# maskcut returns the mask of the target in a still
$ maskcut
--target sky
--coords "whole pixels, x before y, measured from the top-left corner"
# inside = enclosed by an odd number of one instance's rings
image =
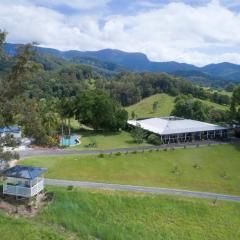
[[[0,29],[8,31],[7,42],[16,43],[38,42],[40,46],[54,48],[61,50],[98,50],[108,48],[117,49],[129,52],[141,52],[147,55],[151,61],[177,61],[202,66],[210,63],[229,62],[240,64],[240,0],[0,0]]]

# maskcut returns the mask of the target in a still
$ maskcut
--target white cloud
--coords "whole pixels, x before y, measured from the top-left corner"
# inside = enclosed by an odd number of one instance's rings
[[[28,6],[31,5],[36,5],[45,7],[49,7],[62,6],[69,7],[75,9],[90,9],[94,8],[103,7],[107,5],[107,3],[111,0],[9,0],[0,0],[1,4],[6,5],[15,5],[19,4]]]
[[[47,6],[58,6],[62,5],[77,9],[90,9],[94,8],[101,7],[105,6],[109,1],[110,0],[33,0],[32,2]]]
[[[233,49],[240,45],[240,14],[229,10],[228,8],[219,4],[219,1],[212,1],[211,3],[195,7],[182,3],[173,3],[139,13],[133,16],[113,16],[109,15],[101,19],[96,15],[77,15],[67,16],[46,7],[40,7],[35,4],[31,4],[27,5],[25,0],[13,0],[12,2],[0,0],[0,28],[4,28],[9,32],[8,41],[15,42],[22,42],[37,41],[44,46],[58,48],[64,50],[70,49],[89,50],[95,50],[105,48],[114,48],[132,52],[137,51],[146,53],[152,60],[163,61],[175,61],[186,62],[201,65],[213,62],[231,61],[240,64],[240,52],[233,53],[227,49]],[[85,0],[76,0],[68,3],[78,5],[81,1],[83,8]],[[58,1],[50,0],[50,4],[61,3],[67,3],[67,1],[63,0]],[[224,52],[218,53],[211,50],[215,48],[224,49]],[[105,4],[107,1],[102,0],[100,4]],[[86,9],[94,5],[85,5]],[[100,26],[99,21],[105,22]]]

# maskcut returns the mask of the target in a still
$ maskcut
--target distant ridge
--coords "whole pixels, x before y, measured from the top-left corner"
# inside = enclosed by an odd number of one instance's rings
[[[145,54],[141,53],[130,53],[119,50],[113,49],[105,49],[97,51],[79,51],[75,50],[65,51],[61,51],[56,49],[48,48],[38,47],[36,48],[39,53],[50,55],[54,57],[61,58],[75,62],[84,64],[87,59],[87,64],[91,64],[91,62],[96,62],[96,60],[109,64],[112,64],[112,69],[119,69],[123,68],[130,71],[143,72],[149,71],[150,72],[164,72],[187,78],[192,81],[203,83],[205,85],[212,85],[221,83],[225,85],[229,82],[236,82],[240,83],[240,65],[225,62],[217,64],[210,64],[203,67],[199,67],[189,64],[183,63],[179,63],[174,61],[166,62],[158,62],[150,61]],[[6,53],[10,55],[14,55],[16,48],[19,44],[6,43],[4,46]]]

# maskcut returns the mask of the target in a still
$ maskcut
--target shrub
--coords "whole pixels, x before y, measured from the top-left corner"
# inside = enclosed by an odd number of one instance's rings
[[[73,190],[74,187],[71,185],[67,187],[68,192],[69,191]]]
[[[180,175],[180,171],[178,167],[179,166],[174,166],[173,170],[171,171],[173,174]]]
[[[160,137],[154,134],[150,134],[147,139],[147,142],[151,144],[157,145],[161,145],[162,143],[161,139],[159,138]]]
[[[220,177],[224,179],[228,179],[228,177],[226,171],[225,171],[221,173],[220,176]]]
[[[48,136],[46,139],[46,145],[49,147],[53,147],[58,146],[58,142],[56,138],[54,137]]]
[[[119,156],[121,155],[121,152],[118,152],[114,155]]]
[[[133,151],[132,154],[136,154],[137,152],[138,151]]]
[[[200,165],[196,163],[193,165],[193,168],[198,169],[200,168]]]
[[[97,156],[100,158],[104,158],[105,155],[102,153],[101,153]]]

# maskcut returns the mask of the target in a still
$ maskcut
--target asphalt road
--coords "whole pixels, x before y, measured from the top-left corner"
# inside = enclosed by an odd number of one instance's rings
[[[150,187],[127,185],[114,184],[102,183],[89,182],[77,181],[61,180],[57,179],[45,179],[45,184],[49,185],[58,186],[71,186],[88,188],[101,189],[111,190],[124,191],[140,192],[145,193],[159,194],[170,195],[175,195],[187,197],[191,197],[209,199],[220,200],[224,200],[240,202],[240,196],[235,196],[219,194],[206,192],[199,192],[186,190],[174,189],[164,188]]]
[[[140,151],[154,150],[168,148],[183,148],[184,146],[188,147],[205,146],[206,146],[210,144],[216,145],[214,144],[238,143],[240,142],[240,139],[233,139],[233,140],[225,142],[213,141],[214,140],[208,141],[202,141],[191,143],[182,143],[170,144],[168,145],[166,144],[158,146],[144,146],[125,148],[118,148],[103,150],[81,150],[59,149],[30,149],[19,151],[20,157],[22,158],[34,156],[52,156],[57,155],[55,156],[62,155],[74,155],[95,154],[101,154],[99,153],[107,154],[119,152],[123,153],[127,152]]]

